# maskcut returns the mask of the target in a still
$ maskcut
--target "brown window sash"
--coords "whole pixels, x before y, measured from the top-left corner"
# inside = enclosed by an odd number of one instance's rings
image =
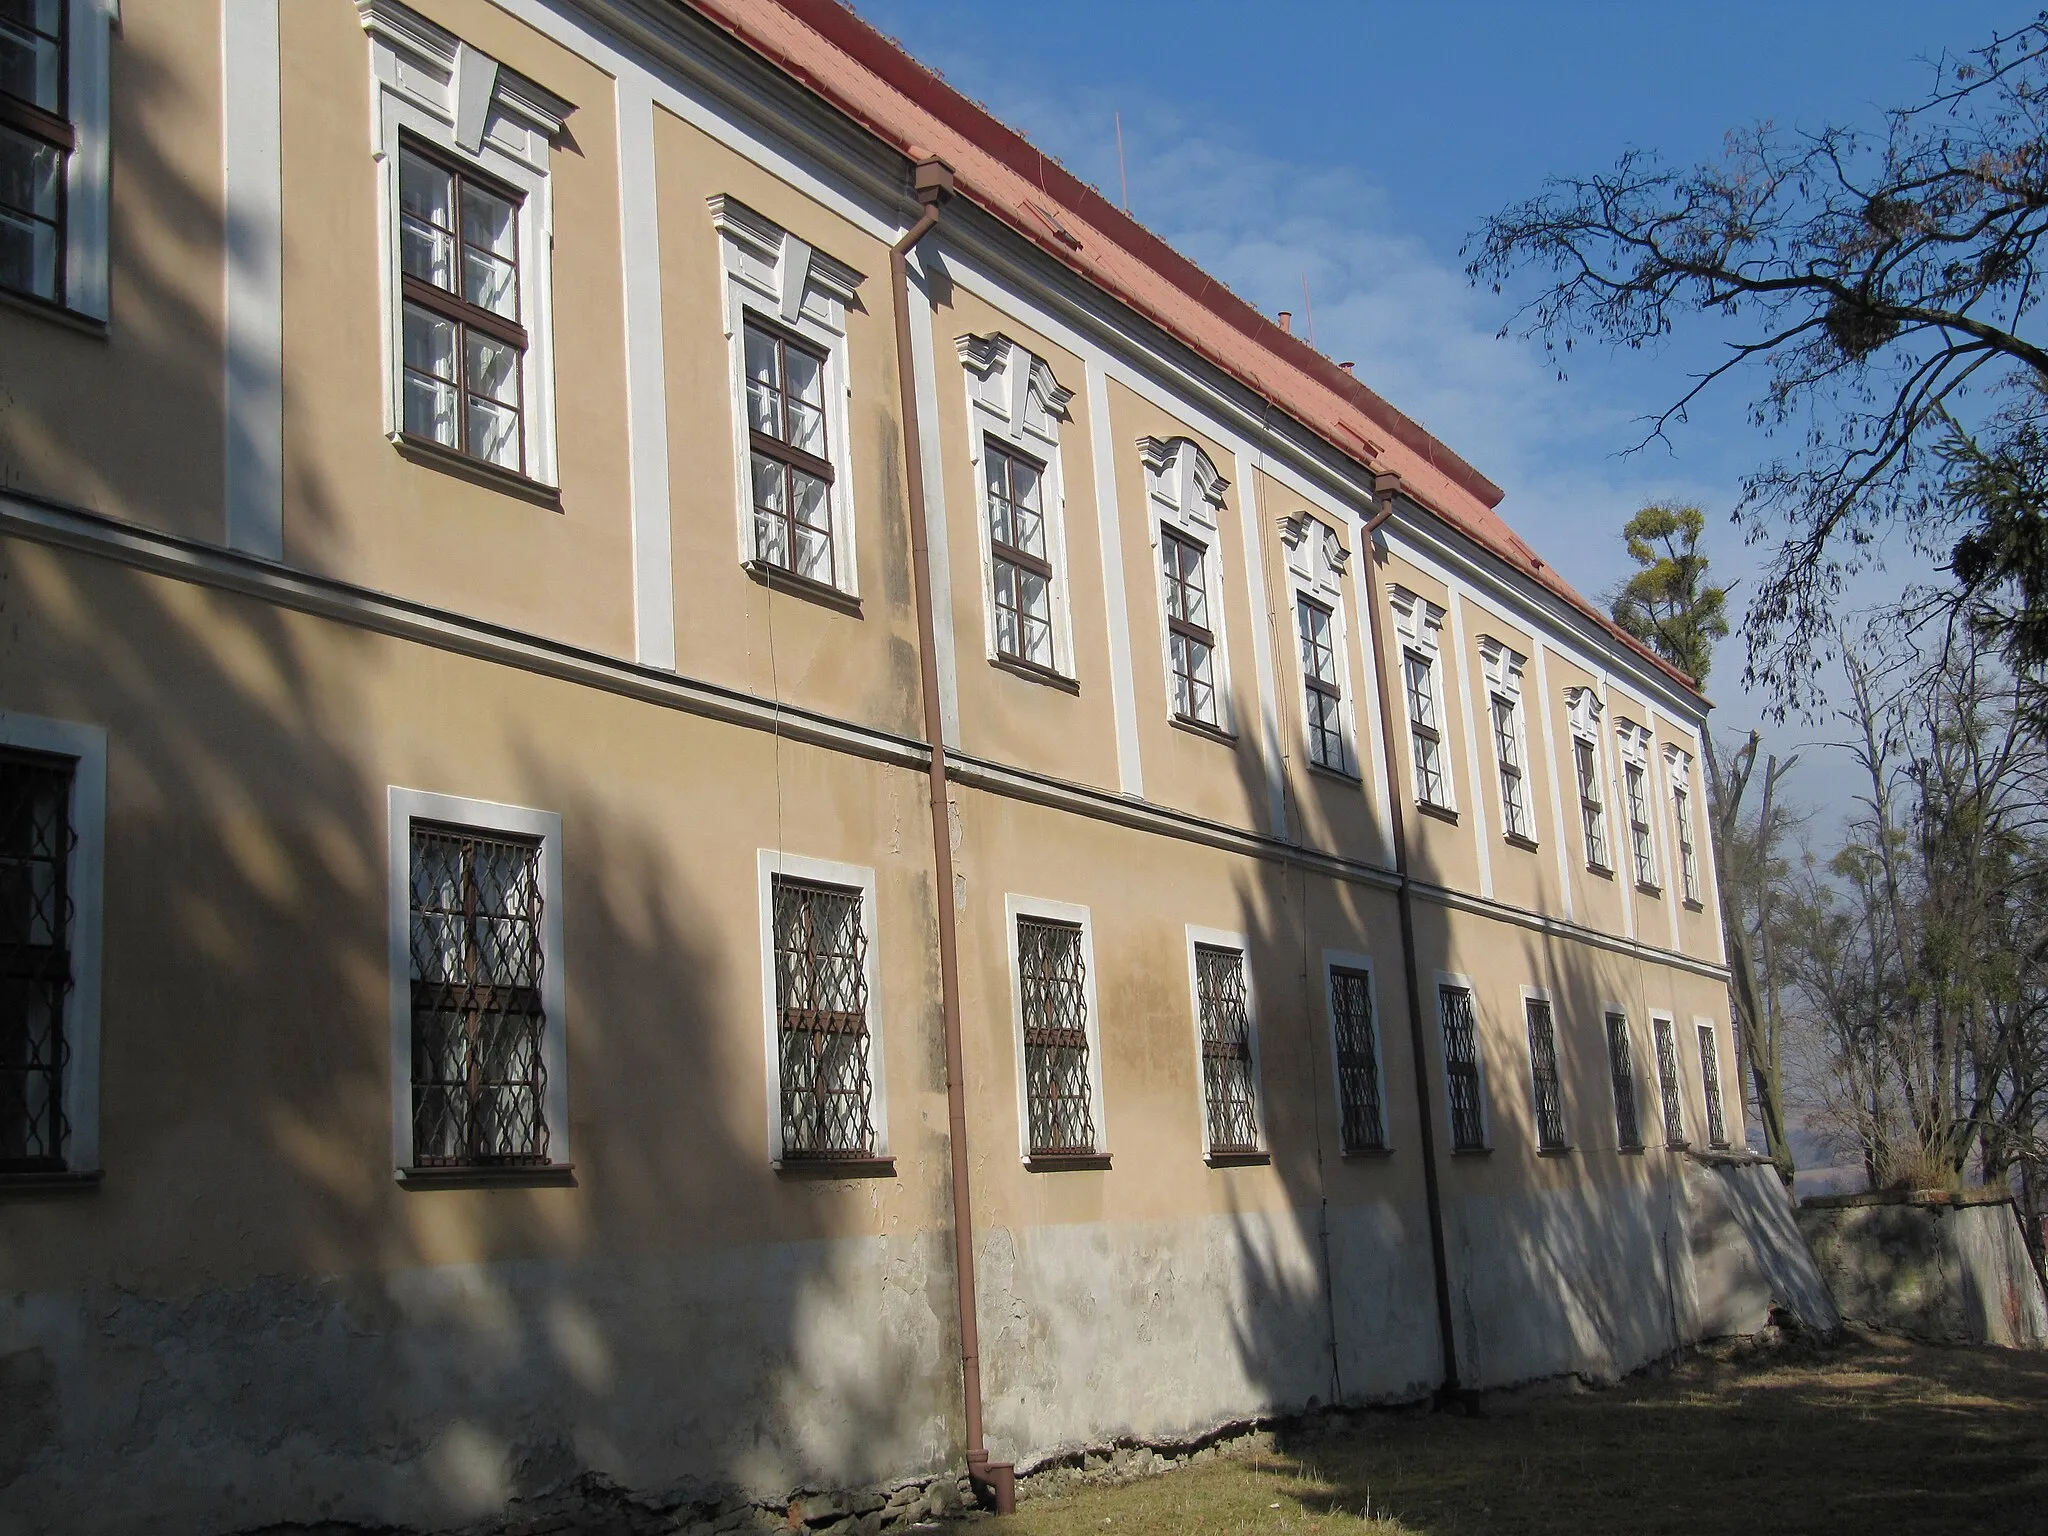
[[[0,91],[0,123],[42,140],[68,154],[76,150],[76,131],[72,123],[65,118],[15,96]],[[60,65],[60,72],[69,66],[67,57]]]
[[[405,299],[466,327],[481,331],[519,350],[523,356],[529,346],[528,333],[517,323],[411,274],[403,274],[402,292]]]

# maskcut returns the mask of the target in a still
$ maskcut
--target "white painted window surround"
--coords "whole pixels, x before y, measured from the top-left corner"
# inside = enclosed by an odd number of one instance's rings
[[[871,1089],[870,1116],[874,1159],[891,1158],[883,1039],[885,1019],[881,981],[875,869],[763,848],[757,851],[757,888],[763,1023],[766,1153],[771,1166],[780,1169],[784,1162],[781,1084],[780,1010],[777,993],[774,888],[776,877],[858,891],[865,955],[868,1066]]]
[[[111,35],[120,26],[120,0],[63,0],[67,63],[63,92],[63,115],[73,129],[74,145],[64,157],[61,270],[54,302],[59,309],[102,323],[109,318],[109,196],[111,165],[110,120]],[[29,303],[49,303],[38,296]]]
[[[1340,697],[1340,730],[1343,762],[1327,765],[1355,778],[1361,776],[1353,691],[1351,683],[1343,579],[1350,555],[1332,527],[1304,510],[1277,519],[1289,588],[1288,606],[1297,632],[1297,666],[1303,665],[1304,638],[1300,633],[1300,598],[1305,597],[1329,612],[1330,640]],[[1306,678],[1296,679],[1305,692]]]
[[[387,893],[393,1160],[401,1179],[413,1163],[412,1042],[412,830],[417,822],[537,839],[541,846],[540,871],[542,967],[542,1061],[547,1075],[543,1102],[551,1167],[564,1167],[571,1163],[565,965],[561,903],[564,890],[561,819],[558,813],[395,786],[388,787]]]
[[[729,356],[729,386],[733,429],[738,550],[742,564],[757,563],[745,354],[745,328],[748,314],[808,344],[824,357],[825,455],[834,473],[829,495],[834,587],[851,597],[859,597],[854,478],[849,413],[851,378],[846,317],[864,277],[733,197],[719,193],[707,201],[718,237],[723,278],[722,315]]]
[[[399,229],[399,154],[401,136],[409,137],[518,191],[523,197],[517,216],[519,323],[528,335],[521,382],[525,477],[551,488],[558,484],[552,321],[552,207],[549,152],[573,106],[395,0],[357,0],[359,15],[370,40],[373,85],[372,154],[378,171],[381,298],[386,381],[385,432],[395,442],[403,436],[403,313]]]
[[[1229,483],[1203,448],[1186,437],[1160,439],[1148,436],[1137,440],[1147,484],[1147,530],[1151,550],[1150,573],[1158,614],[1166,717],[1175,720],[1171,633],[1163,568],[1162,529],[1169,529],[1203,549],[1202,571],[1209,629],[1216,640],[1211,657],[1217,731],[1235,734],[1235,696],[1230,680],[1230,652],[1224,596],[1227,565],[1219,524]]]
[[[62,1027],[68,1058],[61,1083],[62,1109],[69,1130],[63,1149],[66,1174],[95,1173],[100,1169],[100,1075],[107,737],[103,727],[0,710],[0,745],[73,760],[69,821],[74,840],[65,877],[72,910],[68,941],[73,983],[63,1002]]]
[[[1074,391],[1059,383],[1047,361],[1000,332],[984,335],[960,335],[954,343],[965,374],[969,430],[967,448],[975,479],[978,514],[976,524],[982,575],[985,659],[999,661],[995,555],[991,543],[989,477],[986,463],[990,442],[1043,467],[1039,495],[1045,542],[1044,558],[1052,571],[1049,594],[1052,672],[1070,679],[1076,675],[1066,537],[1064,479],[1060,440],[1062,426],[1070,420]]]
[[[1102,1046],[1091,911],[1087,906],[1011,893],[1004,900],[1011,994],[1020,1156],[1028,1163],[1031,1159],[1030,1116],[1024,1042],[1024,1008],[1018,942],[1018,918],[1031,918],[1079,926],[1082,958],[1091,1105],[1095,1137],[1094,1156],[1107,1157],[1111,1151],[1102,1078]]]

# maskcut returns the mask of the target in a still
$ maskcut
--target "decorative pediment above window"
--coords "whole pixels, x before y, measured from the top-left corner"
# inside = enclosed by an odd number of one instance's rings
[[[473,156],[485,142],[545,173],[548,151],[574,106],[394,0],[356,0],[359,17],[373,44],[373,72],[384,88],[451,127],[454,143]]]
[[[1139,439],[1138,447],[1146,469],[1149,499],[1167,520],[1214,530],[1229,484],[1200,446],[1184,436],[1161,440],[1150,436]]]
[[[1298,580],[1320,594],[1333,599],[1341,593],[1341,580],[1350,556],[1334,529],[1304,510],[1277,519],[1289,569]]]
[[[1578,686],[1566,689],[1566,698],[1572,730],[1574,734],[1590,738],[1596,736],[1604,710],[1595,691],[1592,687]]]
[[[729,276],[770,301],[774,315],[792,326],[802,319],[811,321],[838,335],[846,333],[846,310],[855,303],[857,289],[864,280],[862,274],[837,261],[730,196],[719,194],[707,199],[712,218],[721,235],[725,269]]]
[[[995,419],[1000,431],[1016,440],[1028,434],[1050,444],[1057,444],[1060,423],[1070,419],[1069,405],[1075,392],[1059,383],[1047,362],[1000,332],[985,336],[965,335],[955,338],[958,354],[970,377],[970,388],[974,402]]]
[[[1682,787],[1690,783],[1691,755],[1676,745],[1666,744],[1663,748],[1663,755],[1670,775],[1674,781]]]
[[[1648,728],[1626,718],[1617,718],[1616,731],[1623,755],[1627,760],[1639,764],[1646,764],[1651,738]]]
[[[1441,650],[1441,633],[1445,610],[1403,587],[1394,584],[1389,590],[1396,628],[1405,646],[1433,658]]]
[[[1492,636],[1482,636],[1480,640],[1481,657],[1488,685],[1491,691],[1513,700],[1520,700],[1527,658]]]

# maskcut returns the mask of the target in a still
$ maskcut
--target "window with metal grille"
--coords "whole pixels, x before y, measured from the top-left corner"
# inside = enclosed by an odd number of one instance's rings
[[[72,985],[70,863],[77,836],[69,818],[74,765],[70,759],[0,748],[0,1171],[56,1171],[64,1169],[69,1131],[62,1105],[68,1064],[65,1006]]]
[[[1243,954],[1238,950],[1197,945],[1195,955],[1209,1149],[1211,1153],[1253,1152],[1260,1148],[1254,1067]]]
[[[1463,987],[1443,985],[1438,989],[1454,1150],[1484,1150],[1485,1144],[1476,1017],[1471,990]]]
[[[1020,916],[1016,924],[1030,1146],[1033,1155],[1092,1154],[1096,1149],[1082,928],[1076,924]]]
[[[543,1035],[548,1025],[542,1001],[544,955],[540,841],[490,834],[467,828],[414,823],[411,828],[410,909],[413,1161],[419,1167],[542,1165],[550,1162]]]
[[[1699,1025],[1698,1037],[1709,1146],[1724,1149],[1729,1143],[1724,1117],[1716,1031],[1709,1025]]]
[[[1297,610],[1305,700],[1305,713],[1310,761],[1316,765],[1343,773],[1349,770],[1341,722],[1342,692],[1334,646],[1332,610],[1306,597],[1297,597]]]
[[[399,243],[403,306],[403,433],[517,473],[525,470],[522,374],[529,339],[522,320],[517,219],[522,198],[470,168],[406,142],[399,154]]]
[[[1220,722],[1214,675],[1215,638],[1209,614],[1206,571],[1207,551],[1199,543],[1162,528],[1160,537],[1173,692],[1172,713],[1182,720],[1216,729]]]
[[[1595,743],[1583,737],[1574,737],[1574,750],[1579,796],[1581,802],[1586,858],[1589,867],[1603,871],[1609,869],[1603,806],[1601,802]]]
[[[1053,578],[1042,499],[1044,470],[1041,464],[990,439],[985,441],[983,458],[991,559],[997,654],[1004,659],[1048,671],[1055,669],[1052,612]]]
[[[772,886],[779,1043],[783,1157],[785,1161],[863,1158],[874,1155],[873,1092],[869,1060],[867,949],[861,891],[775,876]]]
[[[1531,1064],[1533,1094],[1539,1145],[1542,1150],[1563,1150],[1568,1146],[1553,1015],[1550,1003],[1545,999],[1527,998],[1525,1005]]]
[[[1417,798],[1420,803],[1443,809],[1449,809],[1449,798],[1442,766],[1440,729],[1433,662],[1422,654],[1411,650],[1404,652],[1404,670]]]
[[[1673,799],[1684,900],[1697,905],[1701,899],[1698,863],[1689,809],[1689,791],[1682,780],[1674,784]]]
[[[1605,1018],[1609,1060],[1614,1099],[1618,1146],[1627,1151],[1642,1146],[1631,1043],[1626,1016],[1611,1012]]]
[[[1654,887],[1656,882],[1646,785],[1646,770],[1642,765],[1630,762],[1624,765],[1624,784],[1629,816],[1635,879],[1639,886]]]
[[[1511,838],[1531,840],[1516,701],[1500,694],[1491,695],[1491,713],[1500,782],[1504,833]]]
[[[1674,1147],[1686,1145],[1681,1084],[1673,1027],[1669,1020],[1653,1019],[1653,1036],[1656,1055],[1662,1114],[1667,1144]]]
[[[826,360],[823,354],[749,315],[744,324],[743,346],[748,415],[755,558],[765,564],[831,587],[837,585],[831,502],[835,472],[828,455],[825,397]]]
[[[1375,1022],[1371,1003],[1370,976],[1362,971],[1334,967],[1330,974],[1330,991],[1342,1124],[1342,1146],[1345,1151],[1381,1150],[1387,1145],[1382,1110]]]
[[[67,163],[77,144],[77,131],[67,116],[69,3],[65,0],[0,0],[0,287],[50,302],[63,302]]]

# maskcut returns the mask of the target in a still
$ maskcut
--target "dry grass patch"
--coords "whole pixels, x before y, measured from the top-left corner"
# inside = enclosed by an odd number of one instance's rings
[[[1540,1401],[1510,1414],[1363,1417],[1354,1428],[1315,1439],[1282,1434],[1276,1449],[1200,1464],[1146,1481],[1027,1501],[1008,1528],[1016,1536],[1134,1536],[1199,1531],[1264,1536],[1478,1536],[1585,1536],[1605,1532],[1756,1536],[2048,1533],[2048,1359],[2018,1352],[1935,1348],[1861,1335],[1843,1346],[1805,1359],[1744,1364],[1695,1359],[1664,1378]]]

